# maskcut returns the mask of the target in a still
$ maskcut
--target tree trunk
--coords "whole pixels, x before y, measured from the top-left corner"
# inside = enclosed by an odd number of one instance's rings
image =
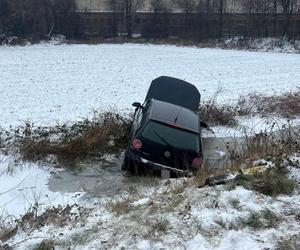
[[[224,4],[223,0],[220,0],[220,4],[219,17],[219,27],[218,40],[220,41],[222,37],[223,33],[223,4]]]

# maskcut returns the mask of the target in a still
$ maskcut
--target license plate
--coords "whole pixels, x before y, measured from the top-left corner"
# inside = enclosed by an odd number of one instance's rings
[[[161,178],[168,179],[170,178],[170,171],[168,170],[161,170]]]

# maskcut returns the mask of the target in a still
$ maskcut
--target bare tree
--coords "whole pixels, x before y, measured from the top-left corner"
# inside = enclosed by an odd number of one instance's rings
[[[112,9],[113,14],[112,31],[111,29],[113,36],[116,36],[118,31],[118,26],[119,14],[120,10],[119,7],[120,3],[119,5],[119,0],[111,0],[108,2],[108,6],[111,11]]]
[[[279,2],[282,8],[283,13],[285,16],[285,21],[283,29],[283,36],[286,36],[288,33],[288,29],[290,25],[291,16],[294,12],[296,5],[296,1],[298,0],[280,0]]]
[[[169,9],[167,4],[165,0],[151,0],[150,3],[151,13],[152,11],[151,16],[143,27],[143,34],[144,36],[160,38],[169,36],[168,35],[168,28],[169,20],[168,13],[167,13]]]
[[[168,11],[168,7],[165,0],[151,0],[150,4],[151,8],[151,10],[155,13],[159,13],[166,12]]]
[[[176,5],[184,11],[185,15],[185,28],[184,32],[189,33],[187,32],[191,31],[193,25],[192,24],[192,19],[193,15],[192,15],[197,9],[197,1],[195,0],[176,0]]]
[[[179,8],[183,9],[183,11],[187,14],[189,14],[196,10],[196,2],[197,4],[196,0],[176,0],[176,4]]]
[[[118,0],[118,7],[123,15],[124,22],[125,26],[126,33],[128,37],[131,37],[132,35],[132,30],[134,14],[136,13],[136,11],[144,5],[144,0]]]
[[[223,31],[223,18],[224,4],[224,0],[220,0],[219,13],[219,29],[218,40],[220,41],[222,37]]]
[[[59,31],[63,33],[68,37],[72,37],[79,36],[81,32],[80,33],[79,26],[79,18],[75,12],[76,8],[76,4],[75,4],[74,0],[55,0],[54,9],[55,7],[55,24],[59,30]]]

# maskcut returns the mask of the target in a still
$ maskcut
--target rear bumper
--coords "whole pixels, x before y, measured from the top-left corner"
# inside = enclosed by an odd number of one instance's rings
[[[132,163],[135,167],[144,167],[145,169],[150,168],[153,170],[168,170],[168,171],[183,175],[187,176],[191,176],[193,175],[193,171],[189,170],[185,170],[177,168],[176,168],[166,165],[148,160],[142,157],[138,154],[134,152],[130,151],[127,155],[128,158]]]
[[[141,157],[140,159],[142,163],[147,165],[162,169],[180,173],[185,174],[189,174],[193,172],[187,170],[183,170],[175,168],[161,164],[150,161]]]

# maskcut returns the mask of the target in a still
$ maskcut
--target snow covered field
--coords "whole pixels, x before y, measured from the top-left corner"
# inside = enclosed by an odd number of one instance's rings
[[[222,250],[275,249],[277,242],[282,239],[288,240],[300,234],[300,204],[299,187],[291,196],[283,195],[273,198],[239,186],[230,190],[227,186],[198,188],[186,183],[185,179],[173,180],[150,180],[145,179],[131,180],[119,173],[121,158],[105,156],[105,160],[113,166],[111,172],[104,169],[102,163],[93,164],[81,172],[71,172],[49,166],[33,163],[22,164],[15,162],[13,157],[0,154],[0,237],[2,219],[13,228],[16,219],[20,219],[27,211],[34,211],[40,216],[47,208],[72,205],[71,217],[67,224],[62,226],[51,222],[43,226],[32,229],[26,224],[19,228],[15,236],[3,242],[17,249],[30,249],[44,239],[55,240],[57,249],[136,249],[218,249]],[[0,47],[0,96],[1,100],[0,113],[0,127],[16,126],[28,119],[36,123],[46,125],[62,121],[73,121],[92,115],[92,110],[120,109],[124,110],[131,109],[132,101],[142,101],[152,79],[162,75],[174,76],[191,82],[197,86],[204,99],[212,96],[221,87],[220,102],[231,102],[236,100],[240,94],[255,92],[269,94],[293,90],[300,86],[300,55],[181,47],[145,45],[63,45],[41,44],[27,47]],[[241,223],[241,219],[251,219],[251,215],[261,215],[269,210],[275,214],[276,218],[273,226],[256,228]],[[299,154],[291,159],[291,177],[299,184]],[[251,129],[263,127],[261,119],[254,118],[250,121],[246,118],[240,122]],[[222,127],[216,129],[220,135],[226,136]],[[235,128],[230,128],[229,135],[238,133]],[[80,211],[81,207],[90,211],[85,215]],[[108,187],[113,187],[111,193],[106,192]],[[272,222],[262,217],[263,223]]]
[[[92,109],[128,109],[133,101],[143,101],[151,80],[162,75],[167,75],[184,79],[196,85],[200,91],[204,99],[212,96],[219,88],[223,89],[219,101],[229,102],[235,100],[241,94],[245,94],[253,91],[266,94],[294,89],[300,85],[300,55],[259,52],[254,52],[214,49],[202,49],[183,47],[147,45],[62,45],[42,44],[33,46],[17,47],[10,47],[0,46],[0,97],[1,101],[0,112],[0,127],[19,124],[26,120],[44,124],[53,123],[57,121],[77,120],[90,114]]]

